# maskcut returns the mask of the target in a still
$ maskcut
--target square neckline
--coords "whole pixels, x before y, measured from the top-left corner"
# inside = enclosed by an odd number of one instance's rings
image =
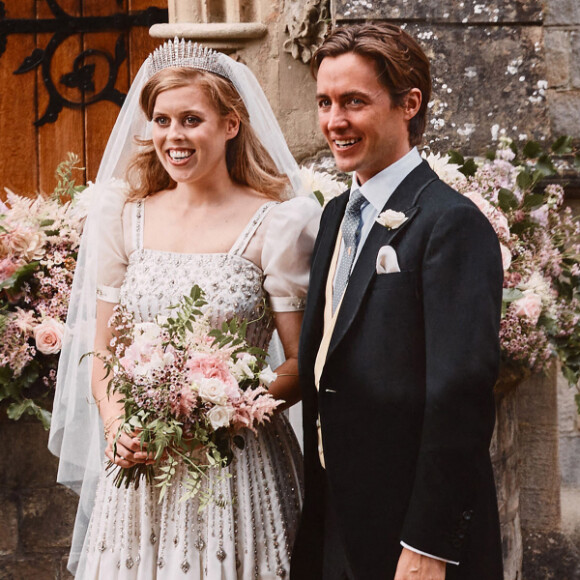
[[[132,235],[134,248],[136,252],[147,252],[157,254],[164,254],[170,256],[184,257],[191,256],[236,256],[253,264],[251,260],[246,259],[242,255],[253,236],[270,210],[281,202],[273,200],[268,201],[259,206],[237,237],[231,247],[227,252],[179,252],[149,248],[145,248],[143,243],[144,233],[144,227],[145,199],[139,199],[134,205],[133,212]]]

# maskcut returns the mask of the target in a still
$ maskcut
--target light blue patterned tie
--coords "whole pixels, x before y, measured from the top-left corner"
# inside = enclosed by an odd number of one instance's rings
[[[336,275],[333,294],[333,312],[335,311],[346,288],[355,256],[360,236],[361,215],[360,211],[361,207],[366,200],[360,191],[356,190],[352,195],[347,205],[342,225],[342,235],[345,247]]]

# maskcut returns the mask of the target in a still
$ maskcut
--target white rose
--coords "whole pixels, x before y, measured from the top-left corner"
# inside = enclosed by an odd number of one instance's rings
[[[238,356],[236,362],[231,369],[231,371],[235,378],[239,381],[248,378],[250,379],[254,377],[254,369],[257,361],[256,357],[247,353],[243,353]]]
[[[229,426],[234,415],[234,409],[229,407],[219,405],[214,407],[209,411],[207,416],[213,429],[216,430],[222,427],[227,427]]]
[[[401,226],[408,219],[404,213],[391,210],[386,210],[377,217],[376,221],[388,229],[395,229]]]
[[[204,378],[198,381],[199,386],[198,391],[200,398],[205,402],[209,402],[218,405],[222,405],[226,403],[228,399],[225,385],[217,378]]]
[[[143,323],[135,324],[135,336],[134,341],[136,344],[155,343],[159,340],[161,333],[161,329],[157,324],[150,322]]]
[[[272,382],[277,379],[277,375],[268,365],[260,372],[259,377],[260,382],[268,388]]]
[[[34,328],[34,336],[37,349],[42,353],[48,355],[60,352],[62,345],[62,340],[64,333],[65,325],[55,319],[47,318]]]

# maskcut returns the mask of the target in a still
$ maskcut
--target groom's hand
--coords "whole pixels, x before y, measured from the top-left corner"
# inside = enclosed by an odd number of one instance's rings
[[[442,561],[422,555],[407,549],[403,547],[398,563],[395,575],[394,580],[444,580],[446,573],[446,563]]]

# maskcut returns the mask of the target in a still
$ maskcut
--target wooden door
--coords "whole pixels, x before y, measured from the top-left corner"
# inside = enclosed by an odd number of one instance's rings
[[[5,186],[22,195],[51,192],[56,184],[54,173],[56,166],[72,151],[83,160],[85,170],[82,180],[94,180],[107,139],[130,83],[146,56],[160,41],[149,36],[148,29],[154,22],[167,22],[167,0],[0,0],[0,197],[4,197]]]

